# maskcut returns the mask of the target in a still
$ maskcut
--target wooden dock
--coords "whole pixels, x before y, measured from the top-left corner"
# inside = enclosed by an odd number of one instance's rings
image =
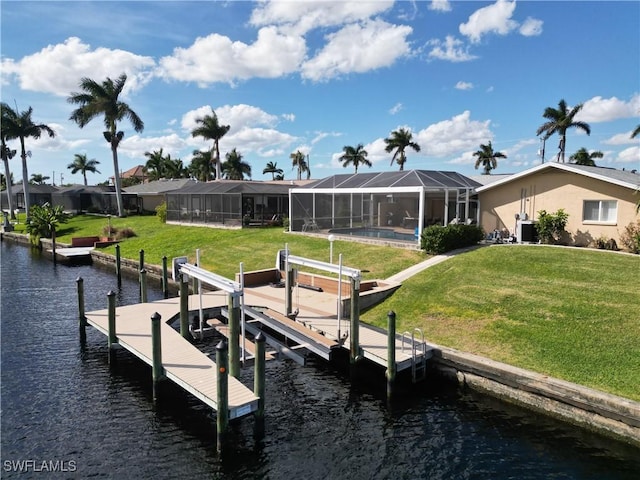
[[[152,365],[151,316],[156,312],[161,315],[161,333],[162,365],[166,378],[171,380],[217,412],[217,388],[216,379],[217,371],[215,362],[188,341],[177,331],[167,324],[179,316],[180,308],[179,297],[159,301],[116,307],[116,336],[118,344],[131,352],[147,364]],[[234,377],[228,376],[228,392],[229,420],[244,416],[258,410],[258,399],[253,392]],[[88,324],[108,336],[108,309],[85,313]],[[225,302],[219,293],[202,294],[202,305],[203,309],[219,306]],[[190,295],[189,310],[199,310],[200,304],[199,295]]]

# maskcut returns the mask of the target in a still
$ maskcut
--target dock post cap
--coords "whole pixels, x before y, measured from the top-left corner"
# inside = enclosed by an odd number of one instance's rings
[[[390,316],[395,317],[396,315],[395,311],[391,310],[390,310],[387,315]]]
[[[111,297],[116,295],[116,293],[112,290],[110,290],[107,294],[108,297]]]
[[[221,340],[215,347],[217,351],[227,350],[228,346],[226,341],[225,340]]]
[[[159,321],[161,319],[161,315],[157,312],[154,312],[151,316],[151,320],[154,321]]]
[[[261,332],[259,332],[255,337],[254,339],[256,343],[264,343],[266,340],[266,336]]]

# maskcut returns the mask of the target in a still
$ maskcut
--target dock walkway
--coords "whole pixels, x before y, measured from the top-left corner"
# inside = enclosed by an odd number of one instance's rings
[[[151,316],[156,312],[161,315],[161,336],[162,364],[165,376],[213,409],[217,411],[217,387],[216,380],[217,374],[215,362],[184,338],[167,323],[179,316],[180,309],[179,297],[159,301],[116,307],[116,335],[119,345],[131,352],[147,364],[152,365]],[[258,399],[251,390],[234,377],[228,376],[229,418],[233,419],[255,412],[258,407]],[[87,323],[108,336],[108,309],[86,313]],[[202,303],[203,309],[219,306],[223,300],[219,293],[202,294]],[[197,310],[200,305],[198,295],[190,295],[189,304],[191,310]]]

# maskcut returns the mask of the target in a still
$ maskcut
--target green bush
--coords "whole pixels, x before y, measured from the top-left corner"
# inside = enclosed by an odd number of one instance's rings
[[[166,223],[167,215],[167,206],[166,202],[163,202],[155,208],[156,214],[159,219],[162,223]]]
[[[433,225],[423,230],[420,239],[421,248],[430,254],[441,254],[456,249],[474,245],[484,238],[484,232],[480,227],[473,225],[458,224],[445,226]]]
[[[640,219],[634,225],[633,221],[626,226],[624,231],[620,237],[620,241],[623,246],[632,253],[640,254]]]
[[[557,242],[565,231],[566,224],[567,224],[569,215],[562,209],[560,209],[554,214],[548,213],[544,210],[540,210],[538,213],[538,220],[536,224],[536,229],[541,243],[549,244]]]
[[[30,242],[35,246],[39,245],[40,238],[52,238],[59,224],[68,222],[68,216],[64,211],[62,205],[55,206],[45,203],[43,206],[35,205],[30,208],[29,221],[26,226],[26,230],[30,237]]]

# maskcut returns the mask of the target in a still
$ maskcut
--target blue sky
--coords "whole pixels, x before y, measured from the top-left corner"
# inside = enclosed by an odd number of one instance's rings
[[[119,127],[126,133],[118,151],[121,171],[146,162],[145,152],[161,149],[188,164],[195,149],[206,150],[212,145],[190,135],[195,119],[214,109],[222,123],[232,127],[220,143],[222,155],[234,148],[251,164],[253,180],[271,179],[262,173],[267,162],[276,162],[289,180],[295,178],[289,155],[297,149],[308,155],[313,179],[354,170],[342,166],[338,159],[345,145],[363,144],[374,166],[359,171],[389,171],[398,169],[384,149],[384,138],[400,127],[410,128],[422,152],[408,151],[405,169],[447,170],[475,176],[473,152],[488,141],[508,158],[499,161],[496,173],[515,173],[540,163],[538,127],[544,123],[543,110],[564,98],[569,105],[584,104],[578,118],[591,126],[591,136],[570,129],[567,140],[567,156],[582,147],[605,153],[598,165],[617,168],[640,168],[640,141],[629,139],[640,118],[640,1],[380,1],[142,2],[1,1],[1,99],[20,110],[34,107],[33,120],[51,126],[58,135],[53,139],[28,140],[29,172],[55,177],[56,183],[82,183],[81,174],[72,175],[67,166],[78,152],[99,161],[100,174],[89,175],[89,183],[101,182],[114,174],[110,151],[102,136],[103,122],[97,118],[82,130],[68,119],[73,107],[65,101],[84,76],[100,81],[128,74],[125,100],[146,124],[140,135],[125,121]],[[547,140],[546,159],[553,159],[557,153],[558,137]],[[10,162],[15,181],[22,179],[18,158]]]

